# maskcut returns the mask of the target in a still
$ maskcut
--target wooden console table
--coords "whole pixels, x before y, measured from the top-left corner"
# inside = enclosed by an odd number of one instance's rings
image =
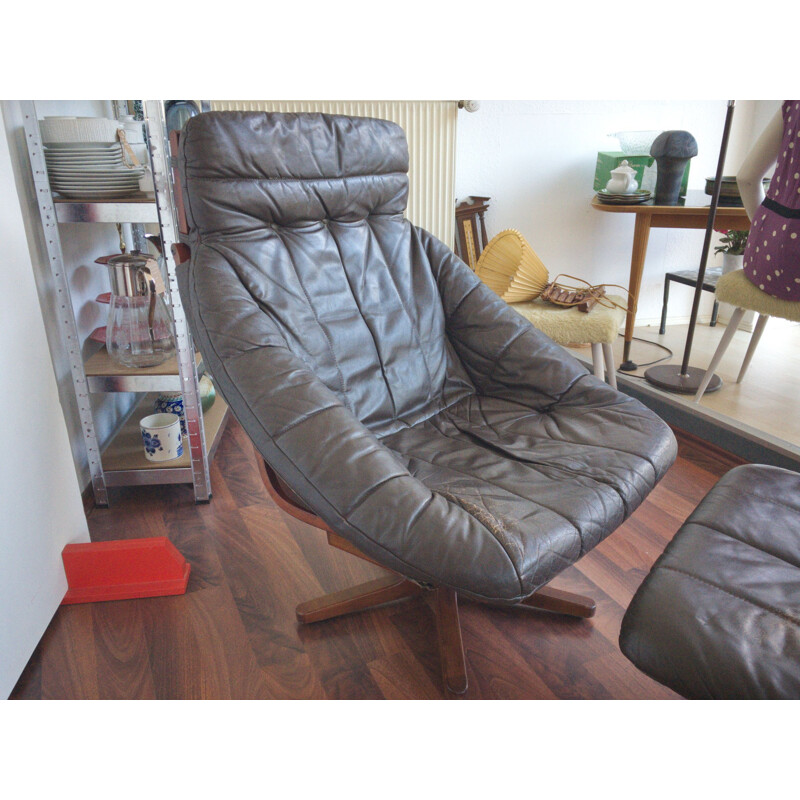
[[[642,204],[618,205],[603,203],[595,197],[592,201],[592,207],[603,212],[635,214],[635,221],[629,283],[628,290],[631,296],[633,311],[628,313],[625,328],[623,362],[628,362],[635,321],[635,311],[638,301],[650,232],[651,228],[671,228],[706,229],[710,207],[710,197],[700,190],[688,191],[686,198],[682,198],[679,205],[672,206],[654,205],[652,200]],[[728,206],[718,205],[714,228],[733,230],[748,230],[750,225],[745,209],[740,206]]]

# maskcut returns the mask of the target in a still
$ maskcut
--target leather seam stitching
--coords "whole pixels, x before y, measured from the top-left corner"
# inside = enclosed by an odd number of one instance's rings
[[[792,568],[800,569],[800,565],[791,561],[772,551],[765,549],[765,547],[754,544],[743,539],[733,533],[711,525],[701,520],[695,519],[695,515],[701,507],[699,506],[687,520],[685,525],[700,528],[713,534],[716,534],[732,541],[734,541],[745,547],[772,558],[785,564]]]
[[[715,589],[720,592],[779,617],[800,628],[800,621],[779,610],[762,603],[757,602],[751,599],[735,593],[713,582],[693,574],[683,569],[663,564],[660,567],[661,570],[667,570],[684,575],[693,580]]]
[[[290,423],[284,427],[284,428],[272,435],[272,439],[277,440],[298,426],[324,412],[334,409],[344,408],[342,405],[331,405],[314,411],[301,418]]]
[[[649,465],[655,474],[659,473],[653,460],[644,455],[636,452],[613,447],[606,444],[596,444],[589,442],[578,442],[565,438],[558,440],[571,445],[589,448],[593,448],[606,450],[640,459],[645,464]],[[565,395],[569,393],[576,385],[579,381],[594,377],[589,373],[578,376],[562,394],[556,397],[547,394],[548,397],[554,397],[553,403],[549,404],[552,406],[561,402]],[[542,415],[549,412],[526,404],[517,400],[509,400],[509,401],[528,409],[533,413]],[[626,403],[634,399],[628,396],[624,396]],[[555,419],[555,415],[550,415]]]
[[[378,342],[378,338],[368,321],[352,283],[347,269],[344,263],[344,258],[339,241],[329,228],[328,233],[336,249],[344,278],[349,289],[354,303],[358,311],[358,315],[363,323],[371,338],[385,387],[392,406],[392,417],[396,420],[398,413],[397,404],[387,376],[383,357]]]
[[[554,509],[544,505],[539,501],[535,501],[537,505],[549,511],[565,521],[573,528],[577,535],[579,542],[581,554],[583,554],[583,540],[577,527],[571,520]],[[498,488],[510,494],[515,494],[498,483],[481,478],[470,473],[448,466],[447,469],[453,469],[478,480],[484,481],[489,484]],[[437,431],[443,436],[460,444],[463,441],[449,434],[437,427]],[[553,482],[557,482],[556,479],[545,476]],[[458,426],[451,422],[458,430],[462,430]],[[441,466],[433,462],[428,462],[435,466]],[[514,495],[520,498],[521,495]],[[540,475],[545,473],[536,473]]]
[[[491,381],[494,377],[494,373],[497,368],[497,365],[502,361],[504,356],[513,345],[528,332],[526,329],[522,329],[518,334],[511,339],[494,357],[495,366],[488,377]]]
[[[474,291],[478,289],[481,284],[476,282],[472,287],[458,302],[455,307],[448,316],[451,318],[455,317],[462,305],[471,295]]]
[[[464,363],[460,350],[464,349],[484,360],[491,360],[483,353],[472,347],[461,338],[456,335],[454,331],[451,332],[456,343],[454,347],[461,360],[468,375],[476,387],[487,381],[493,381],[505,385],[491,374],[487,376],[480,373],[476,368]],[[550,394],[543,390],[537,389],[538,392],[549,401],[547,406],[559,401],[560,397]],[[518,404],[537,412],[541,413],[541,409],[535,408],[524,403],[518,403]],[[475,375],[479,378],[484,380],[476,380]]]
[[[625,519],[632,513],[629,509],[628,504],[620,489],[609,480],[605,481],[591,474],[564,465],[519,458],[512,458],[515,462],[532,469],[539,474],[546,474],[536,469],[536,467],[552,470],[572,478],[583,478],[593,483],[597,488],[605,487],[620,501]],[[477,437],[467,428],[461,426],[457,423],[465,421],[451,413],[451,422],[460,432],[474,441]],[[504,439],[491,425],[486,425],[495,435],[499,443],[504,446],[508,444]],[[626,481],[626,485],[635,493],[640,494],[633,481]],[[482,446],[482,442],[479,438],[477,446]],[[580,445],[580,443],[568,442],[572,445]],[[451,437],[442,432],[446,436],[458,441],[455,437]],[[581,548],[583,556],[583,543],[581,539]]]
[[[464,508],[448,500],[442,495],[440,491],[426,487],[431,493],[442,496],[444,500],[454,507],[458,508],[473,519],[487,531],[497,543],[505,554],[517,577],[521,592],[523,592],[522,597],[526,597],[525,591],[520,573],[517,566],[508,550],[499,538],[482,522]],[[391,450],[402,458],[421,461],[435,467],[440,467],[434,462],[417,455],[407,456],[392,448],[387,445],[387,448]],[[579,541],[579,550],[583,550],[579,532],[571,522],[557,512],[552,512],[570,524],[577,534]],[[476,478],[472,474],[450,466],[446,468],[472,478]],[[508,491],[503,487],[491,481],[485,480],[487,484],[494,486],[504,491]],[[406,468],[415,480],[419,480],[410,471]],[[446,437],[451,439],[447,435],[440,431]],[[424,486],[424,482],[420,481]]]
[[[352,502],[343,513],[344,518],[349,518],[349,515],[356,511],[379,489],[391,481],[407,476],[402,473],[398,473],[389,476],[371,486]]]
[[[744,494],[767,503],[778,505],[796,514],[800,515],[800,508],[792,506],[770,497],[758,494],[748,490],[740,488],[731,484],[724,484],[718,487],[720,490],[729,489],[739,494]]]
[[[324,176],[312,178],[273,177],[265,176],[254,177],[232,176],[213,176],[191,175],[192,181],[258,183],[262,182],[283,183],[314,183],[367,178],[375,179],[376,182],[387,177],[399,176],[405,177],[408,173],[397,171],[383,173],[358,174],[338,176]],[[187,177],[190,175],[187,170]]]
[[[428,377],[428,393],[427,402],[429,403],[435,399],[433,395],[433,377],[417,329],[420,320],[413,318],[409,310],[400,293],[394,273],[393,269],[388,269],[389,276],[394,287],[396,295],[406,316],[412,324],[411,329],[415,340]],[[385,263],[389,266],[389,261],[386,256],[382,243],[369,224],[367,225],[373,237],[377,247],[383,258]],[[397,415],[395,411],[395,419]]]
[[[326,339],[331,356],[336,365],[340,380],[343,398],[349,407],[349,398],[343,373],[335,352],[328,332],[322,324],[317,313],[317,311],[312,302],[308,292],[299,274],[292,258],[289,261],[299,284],[310,308],[319,327]],[[286,243],[279,232],[278,237],[284,247],[288,250]],[[353,412],[352,407],[349,411]]]
[[[431,413],[426,416],[422,416],[414,423],[409,423],[400,418],[395,421],[403,423],[405,427],[398,428],[389,432],[380,434],[376,433],[376,437],[381,441],[397,434],[404,430],[408,430],[431,420],[441,413],[458,404],[466,398],[475,395],[474,390],[464,389],[463,393],[459,394],[452,400],[448,401],[448,405],[442,405],[431,410]]]
[[[572,521],[558,512],[540,503],[536,503],[542,508],[563,520],[573,529],[577,538],[579,547],[579,551],[583,556],[583,542],[579,531]],[[525,591],[522,583],[522,579],[516,565],[507,550],[496,536],[484,525],[472,515],[464,509],[462,510],[484,527],[493,537],[498,543],[506,555],[517,575],[520,585],[521,592]],[[452,466],[446,466],[445,468],[452,471],[466,476],[472,479],[480,480],[505,492],[510,494],[514,494],[501,485],[483,478],[478,478],[473,474]],[[417,460],[441,469],[442,466],[418,455],[406,456],[393,449],[395,453],[410,460]],[[440,431],[447,438],[454,438]],[[529,595],[522,594],[524,598]]]

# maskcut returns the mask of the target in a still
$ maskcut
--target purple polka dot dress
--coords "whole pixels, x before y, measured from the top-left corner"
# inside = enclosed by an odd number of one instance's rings
[[[754,215],[743,259],[744,273],[749,280],[765,293],[785,300],[800,301],[800,101],[785,101],[782,106],[784,129],[782,143],[775,171],[770,182],[765,199]]]

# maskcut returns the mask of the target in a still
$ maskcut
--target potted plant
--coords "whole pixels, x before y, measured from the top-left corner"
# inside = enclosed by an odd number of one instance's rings
[[[715,247],[714,253],[722,253],[722,273],[725,274],[743,268],[743,258],[749,231],[723,230],[715,229],[722,234],[719,245]],[[734,309],[730,304],[720,302],[717,319],[720,323],[727,324]],[[755,312],[747,310],[739,325],[739,330],[752,331],[754,327]]]
[[[743,262],[743,258],[748,236],[748,231],[728,230],[718,230],[723,234],[720,240],[720,244],[713,249],[715,253],[722,253],[722,270],[723,274],[742,268]]]

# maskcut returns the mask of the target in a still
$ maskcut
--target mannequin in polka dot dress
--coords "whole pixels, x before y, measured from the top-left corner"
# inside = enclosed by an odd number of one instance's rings
[[[756,144],[742,166],[737,179],[744,205],[752,223],[743,259],[744,274],[753,284],[766,293],[784,300],[800,301],[800,101],[785,101]],[[765,197],[761,181],[773,164],[777,164]]]

